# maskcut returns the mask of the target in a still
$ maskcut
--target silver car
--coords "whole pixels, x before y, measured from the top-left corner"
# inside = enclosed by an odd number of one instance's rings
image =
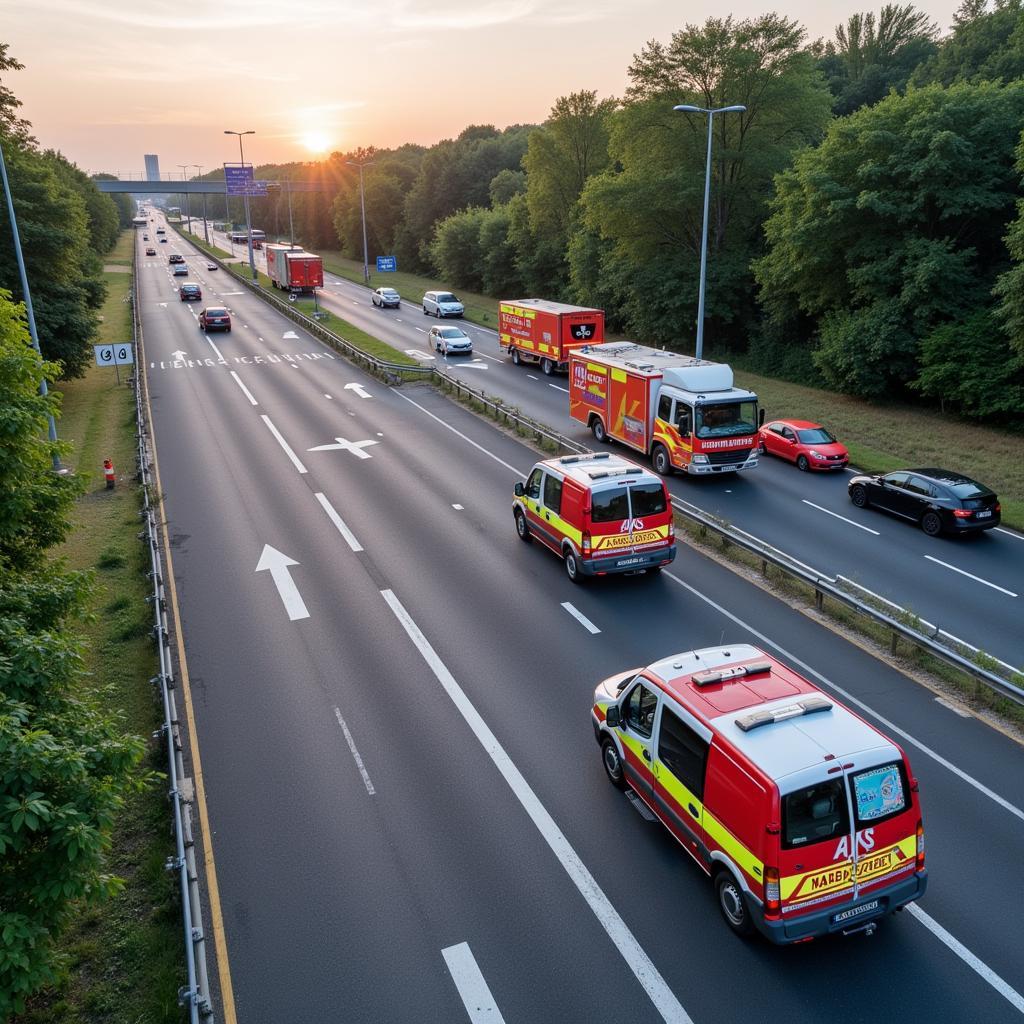
[[[462,317],[464,313],[464,304],[453,294],[446,291],[427,291],[423,297],[422,302],[422,310],[424,315],[433,315],[439,318],[448,317]]]
[[[399,294],[395,289],[388,287],[380,287],[373,291],[371,298],[372,304],[381,308],[400,308],[401,298]]]
[[[442,353],[446,356],[450,354],[472,354],[472,341],[460,328],[435,326],[428,332],[428,339],[434,351]]]

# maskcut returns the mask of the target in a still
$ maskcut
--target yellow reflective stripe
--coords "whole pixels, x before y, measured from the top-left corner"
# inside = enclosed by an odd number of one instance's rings
[[[611,371],[611,376],[612,380],[622,383],[627,380],[627,373],[623,370],[612,368]]]
[[[555,530],[562,533],[566,537],[574,542],[579,549],[582,545],[582,531],[576,528],[546,507],[540,501],[524,497],[523,502],[527,508]]]
[[[852,860],[847,859],[812,871],[784,877],[780,881],[781,896],[784,901],[800,902],[852,886],[854,881]],[[871,851],[860,856],[856,881],[863,883],[892,871],[903,865],[911,865],[916,855],[916,834],[912,834],[895,844],[877,851]]]
[[[646,747],[649,741],[641,741],[633,738],[624,731],[616,730],[616,734],[621,741],[639,760],[643,761],[643,751]]]
[[[629,533],[621,534],[597,535],[592,538],[593,551],[608,550],[652,543],[666,539],[669,534],[669,527],[666,523],[666,526],[632,532],[632,537]]]
[[[728,829],[704,808],[702,821],[708,840],[707,846],[721,848],[740,868],[753,878],[759,880],[763,880],[763,863],[755,855],[736,839]]]
[[[588,362],[587,365],[587,370],[592,372],[599,373],[606,373],[606,368],[600,364],[596,364]]]

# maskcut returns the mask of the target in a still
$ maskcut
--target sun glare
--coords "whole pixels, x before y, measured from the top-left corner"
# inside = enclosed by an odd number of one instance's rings
[[[313,153],[321,153],[327,150],[330,145],[330,140],[325,132],[319,131],[310,131],[301,136],[301,141],[306,149]]]

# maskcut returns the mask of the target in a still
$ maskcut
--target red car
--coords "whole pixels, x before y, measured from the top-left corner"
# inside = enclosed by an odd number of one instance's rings
[[[820,425],[807,421],[792,419],[773,420],[759,429],[759,442],[761,451],[796,463],[801,471],[823,470],[842,470],[847,466],[849,459],[848,451],[829,431]]]
[[[223,307],[207,307],[200,312],[198,319],[200,329],[204,331],[216,330],[231,331],[231,319],[228,310]]]

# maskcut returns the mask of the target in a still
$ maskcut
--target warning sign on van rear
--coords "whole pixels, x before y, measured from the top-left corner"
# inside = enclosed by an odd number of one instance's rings
[[[883,850],[861,857],[856,867],[855,877],[851,860],[831,865],[824,869],[808,873],[800,878],[788,899],[792,903],[813,899],[828,894],[835,894],[852,886],[855,880],[862,884],[905,866],[909,866],[912,862],[898,844]],[[786,880],[792,884],[792,878]]]

